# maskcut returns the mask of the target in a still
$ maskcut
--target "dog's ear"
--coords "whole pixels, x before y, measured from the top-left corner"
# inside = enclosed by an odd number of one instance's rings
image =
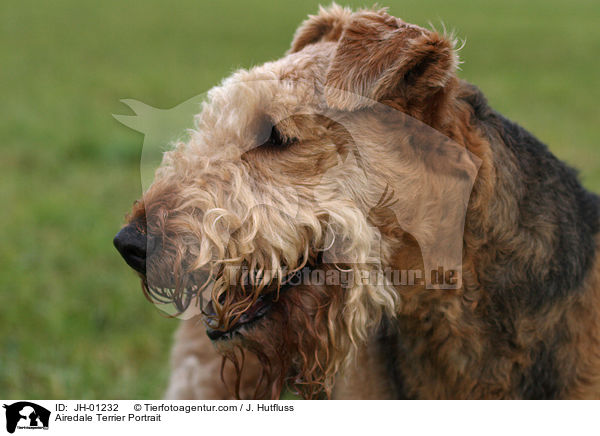
[[[348,8],[344,8],[334,3],[328,8],[319,7],[319,13],[316,15],[309,15],[308,19],[304,21],[296,31],[290,48],[289,53],[294,53],[299,51],[308,45],[323,41],[335,42],[339,40],[345,27],[351,21],[352,11]]]
[[[358,11],[345,26],[326,76],[326,96],[328,104],[332,107],[344,110],[354,110],[371,105],[376,101],[399,98],[407,105],[413,105],[421,101],[425,101],[445,86],[454,75],[458,61],[453,42],[434,32],[404,22],[381,11]]]

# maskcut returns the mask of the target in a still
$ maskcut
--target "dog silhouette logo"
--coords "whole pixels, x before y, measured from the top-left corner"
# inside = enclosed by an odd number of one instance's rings
[[[7,405],[2,405],[6,410],[6,428],[9,433],[14,433],[17,428],[22,429],[48,429],[50,416],[51,412],[43,407],[31,402],[22,401]]]

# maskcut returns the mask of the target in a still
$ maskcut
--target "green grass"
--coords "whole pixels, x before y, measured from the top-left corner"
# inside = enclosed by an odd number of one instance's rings
[[[230,1],[141,2],[61,0],[48,3],[10,0],[0,3],[0,130],[2,134],[0,198],[4,205],[0,220],[0,398],[136,398],[160,396],[167,380],[169,343],[177,322],[163,317],[142,296],[136,278],[120,259],[110,243],[132,203],[140,195],[139,160],[143,137],[116,122],[110,114],[128,112],[118,99],[134,98],[160,108],[171,107],[205,91],[237,67],[246,67],[279,57],[288,47],[295,28],[308,13],[315,13],[318,2]],[[468,40],[461,54],[463,61],[461,76],[479,85],[497,109],[519,122],[547,142],[558,155],[581,169],[585,185],[600,192],[600,104],[600,27],[600,3],[586,0],[500,0],[491,2],[406,0],[387,2],[393,14],[419,24],[444,24]]]

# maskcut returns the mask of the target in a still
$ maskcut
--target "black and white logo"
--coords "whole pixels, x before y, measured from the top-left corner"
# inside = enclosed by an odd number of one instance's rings
[[[6,430],[10,433],[14,433],[16,429],[48,429],[50,416],[51,412],[43,407],[31,402],[22,401],[7,405],[2,405],[6,410]]]

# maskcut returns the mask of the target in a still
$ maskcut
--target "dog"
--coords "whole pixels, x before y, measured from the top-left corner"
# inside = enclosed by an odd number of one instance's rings
[[[600,198],[582,188],[575,171],[554,157],[545,145],[524,129],[491,109],[479,89],[457,77],[458,55],[454,38],[404,22],[379,9],[353,11],[334,5],[307,19],[297,30],[288,53],[279,60],[236,73],[213,90],[197,117],[190,137],[166,152],[152,184],[137,203],[113,242],[126,261],[141,277],[143,290],[151,300],[174,305],[178,314],[191,313],[176,334],[167,399],[279,398],[286,389],[308,398],[363,399],[539,399],[600,397],[600,264],[599,253]]]

